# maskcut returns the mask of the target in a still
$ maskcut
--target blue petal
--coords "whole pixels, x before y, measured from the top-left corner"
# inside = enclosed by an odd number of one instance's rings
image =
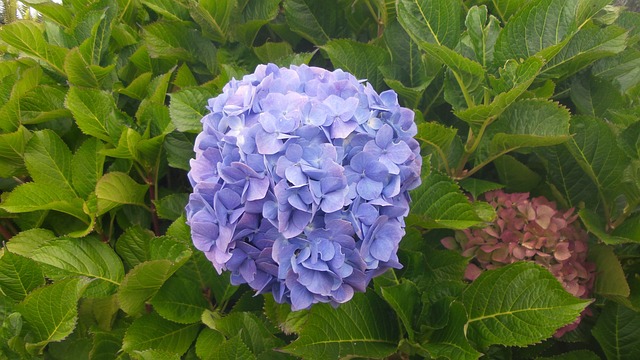
[[[381,193],[383,188],[383,184],[379,182],[372,180],[368,178],[363,178],[358,182],[357,187],[357,192],[363,199],[367,200],[371,200],[375,199],[379,197]]]

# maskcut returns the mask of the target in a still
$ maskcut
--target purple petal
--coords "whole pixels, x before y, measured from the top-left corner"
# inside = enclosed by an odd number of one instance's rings
[[[368,178],[363,178],[358,182],[357,187],[357,192],[363,199],[368,200],[372,200],[379,197],[381,193],[384,185],[380,182],[375,181]]]

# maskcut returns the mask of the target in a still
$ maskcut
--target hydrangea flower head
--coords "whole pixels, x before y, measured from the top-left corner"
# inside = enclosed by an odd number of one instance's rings
[[[348,301],[355,293],[364,291],[370,280],[388,269],[401,267],[396,254],[399,242],[404,234],[404,217],[408,214],[410,198],[408,192],[420,184],[421,161],[419,144],[413,137],[417,132],[413,112],[398,105],[396,92],[386,91],[379,94],[368,84],[341,70],[330,71],[305,65],[282,68],[270,64],[258,66],[254,73],[229,82],[218,97],[208,100],[208,114],[202,119],[203,129],[196,139],[189,177],[193,190],[186,208],[194,245],[206,255],[218,272],[231,271],[231,282],[236,285],[246,283],[258,293],[272,292],[277,302],[290,302],[293,310],[304,309],[318,302],[338,304]]]
[[[485,194],[485,199],[496,211],[496,219],[485,227],[456,231],[455,236],[442,239],[442,243],[446,248],[459,251],[465,256],[473,258],[466,269],[465,278],[474,281],[484,270],[497,268],[519,261],[532,261],[548,269],[570,294],[580,298],[589,298],[595,281],[595,264],[587,261],[588,243],[588,234],[580,227],[573,209],[563,212],[558,210],[555,203],[543,197],[530,198],[528,193],[506,193],[500,189]],[[576,328],[580,321],[579,317],[577,321],[560,329],[555,335],[559,336]]]

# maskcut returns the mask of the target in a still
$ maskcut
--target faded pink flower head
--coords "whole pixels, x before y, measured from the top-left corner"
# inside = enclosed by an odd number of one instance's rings
[[[557,209],[556,204],[543,197],[529,198],[529,193],[505,193],[502,189],[485,193],[485,199],[496,211],[496,219],[485,227],[456,231],[455,236],[442,239],[441,242],[447,249],[459,251],[462,255],[473,258],[465,272],[465,278],[473,281],[485,270],[498,268],[519,261],[532,261],[548,269],[570,294],[584,299],[590,297],[595,278],[595,264],[587,261],[588,246],[587,241],[587,233],[580,227],[573,209],[563,212]],[[576,328],[582,318],[578,318],[575,322],[558,330],[554,336],[558,337]]]

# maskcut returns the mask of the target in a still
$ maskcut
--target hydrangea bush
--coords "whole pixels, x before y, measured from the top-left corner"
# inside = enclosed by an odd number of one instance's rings
[[[187,206],[187,218],[196,248],[204,252],[219,273],[229,269],[234,285],[246,283],[258,293],[272,292],[277,302],[291,302],[293,310],[305,309],[316,302],[343,303],[351,299],[356,291],[364,291],[371,278],[391,268],[401,268],[397,255],[398,245],[404,234],[404,218],[409,212],[409,191],[420,184],[421,157],[418,143],[413,137],[417,133],[413,111],[399,106],[396,92],[389,90],[379,94],[370,85],[341,70],[330,71],[305,65],[282,68],[271,64],[258,66],[254,73],[226,84],[221,95],[209,100],[208,113],[202,120],[203,130],[196,140],[189,178],[194,189]]]
[[[588,260],[588,235],[579,224],[574,209],[563,211],[558,210],[556,204],[541,196],[530,199],[529,193],[506,193],[502,189],[484,193],[484,199],[496,210],[496,219],[485,227],[474,228],[456,231],[455,236],[442,239],[442,244],[448,249],[458,251],[464,256],[473,258],[465,270],[465,278],[473,281],[485,270],[495,269],[520,261],[530,261],[547,268],[569,293],[576,297],[591,298],[595,277],[596,265]],[[558,330],[555,335],[559,337],[568,331],[575,329],[581,321],[579,317],[574,323]]]

